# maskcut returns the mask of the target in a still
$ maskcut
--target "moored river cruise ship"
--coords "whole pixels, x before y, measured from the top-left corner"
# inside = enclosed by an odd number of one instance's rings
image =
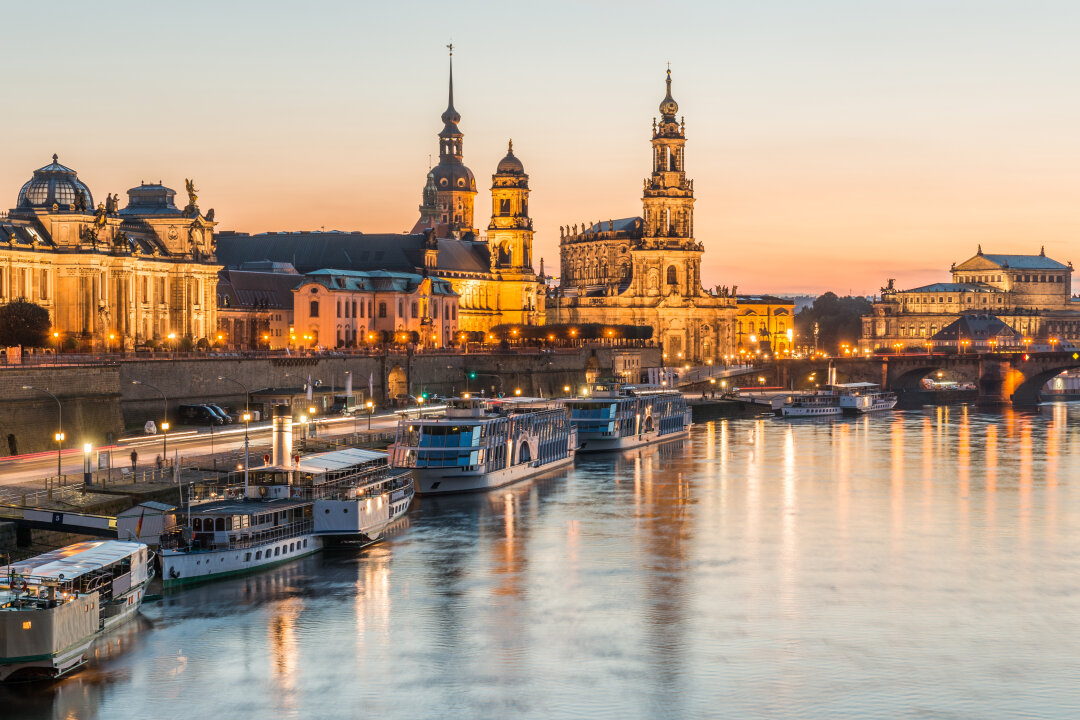
[[[112,540],[97,540],[77,543],[0,568],[0,681],[55,679],[78,668],[88,661],[94,643],[99,636],[133,617],[139,609],[152,576],[152,555],[144,543]]]
[[[190,503],[184,512],[183,524],[162,535],[160,552],[164,587],[169,587],[258,570],[318,552],[328,542],[365,545],[379,540],[384,530],[404,514],[413,498],[412,479],[408,473],[390,469],[387,453],[353,448],[298,457],[291,457],[291,418],[274,416],[273,462],[265,467],[250,468],[247,487],[209,486],[200,489],[205,502]]]
[[[399,422],[391,452],[392,466],[412,471],[417,493],[421,495],[490,490],[572,464],[577,443],[565,406],[555,401],[535,398],[507,398],[493,399],[464,397],[449,399],[443,414],[420,418],[403,418]]]
[[[612,382],[594,384],[587,394],[561,401],[569,408],[571,422],[578,434],[578,452],[595,452],[623,450],[688,434],[691,423],[691,412],[681,392],[655,385],[633,385]]]

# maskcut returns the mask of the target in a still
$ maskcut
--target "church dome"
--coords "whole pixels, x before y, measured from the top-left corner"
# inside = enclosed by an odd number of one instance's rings
[[[93,198],[88,187],[78,179],[75,171],[58,163],[58,156],[54,154],[52,163],[34,171],[33,176],[20,190],[16,205],[17,209],[50,208],[54,203],[64,210],[74,205],[80,192],[84,194],[86,211],[91,212],[94,208]]]
[[[498,164],[496,172],[500,174],[514,174],[519,175],[524,174],[524,167],[520,160],[513,154],[512,147],[512,141],[510,141],[507,154]]]
[[[476,191],[475,179],[470,169],[460,162],[442,162],[431,170],[430,175],[434,182],[439,191],[460,190]]]

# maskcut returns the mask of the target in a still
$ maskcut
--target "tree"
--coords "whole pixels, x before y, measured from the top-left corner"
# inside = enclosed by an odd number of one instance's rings
[[[830,291],[817,298],[812,305],[805,307],[796,314],[795,322],[802,344],[809,346],[813,344],[815,321],[818,326],[818,347],[834,354],[838,353],[840,344],[845,343],[854,346],[861,335],[862,329],[861,317],[872,312],[872,304],[866,298],[854,296],[840,297]]]
[[[42,347],[47,346],[51,327],[48,311],[44,307],[20,298],[0,307],[0,345],[9,346]]]

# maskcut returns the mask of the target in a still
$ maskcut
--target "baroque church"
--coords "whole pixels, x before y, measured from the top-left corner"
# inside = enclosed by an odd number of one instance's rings
[[[359,232],[321,232],[245,234],[226,232],[218,234],[218,256],[225,265],[237,269],[247,263],[266,261],[291,264],[301,274],[324,269],[418,273],[448,280],[459,297],[458,331],[486,331],[501,323],[542,324],[545,318],[545,281],[532,267],[533,224],[529,214],[529,177],[510,145],[491,178],[492,212],[485,236],[474,224],[476,181],[472,172],[464,163],[463,134],[459,126],[461,116],[454,106],[452,59],[451,52],[448,106],[441,116],[442,128],[439,134],[439,163],[427,173],[418,219],[409,234],[374,234]]]
[[[57,340],[103,351],[130,349],[153,340],[209,339],[216,328],[215,289],[220,266],[216,263],[213,209],[204,214],[198,207],[195,183],[187,181],[189,204],[181,211],[174,203],[175,191],[158,183],[140,185],[128,190],[128,204],[121,209],[118,193],[95,205],[91,189],[53,155],[51,163],[35,171],[19,192],[15,208],[0,215],[0,303],[22,298],[47,308]]]
[[[694,238],[693,224],[694,202],[693,181],[687,177],[685,167],[685,121],[675,118],[679,108],[671,93],[670,69],[666,77],[667,93],[659,106],[661,119],[653,122],[651,176],[643,181],[643,216],[560,227],[561,280],[556,292],[548,298],[547,315],[548,323],[586,323],[652,325],[655,340],[662,343],[667,363],[704,363],[735,352],[735,327],[737,307],[734,289],[718,288],[714,293],[702,289],[700,269],[704,246]]]

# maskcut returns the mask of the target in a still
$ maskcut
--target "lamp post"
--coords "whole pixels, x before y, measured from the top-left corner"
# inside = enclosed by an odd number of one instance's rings
[[[310,420],[312,424],[310,433],[311,437],[315,437],[317,434],[317,424],[316,420],[317,408],[311,405],[308,409]]]
[[[53,336],[55,343],[54,364],[58,364],[59,360],[60,348],[60,332],[53,331]]]
[[[162,418],[163,440],[163,461],[167,461],[167,432],[169,425],[167,419],[167,398],[164,391],[152,384],[144,381],[133,380],[132,385],[144,385],[153,389],[160,393],[163,399],[163,414]]]
[[[48,395],[57,403],[58,409],[58,431],[55,433],[54,438],[58,445],[57,464],[57,478],[61,477],[61,452],[64,435],[62,425],[62,406],[57,396],[47,390],[32,386],[27,385],[23,385],[21,389],[38,391]]]
[[[248,470],[250,463],[249,431],[249,422],[251,418],[250,412],[245,411],[242,416],[245,426],[245,432],[244,441],[245,453],[244,476],[244,496],[246,499],[248,495],[249,481]]]
[[[220,381],[232,382],[242,387],[245,392],[245,413],[250,413],[250,392],[248,387],[244,383],[232,378],[224,376],[219,376],[216,378]]]
[[[92,449],[92,443],[84,443],[83,447],[84,453],[84,465],[83,469],[84,481],[84,486],[88,487],[92,485],[91,457]]]
[[[368,418],[368,430],[370,433],[371,427],[371,416],[373,412],[373,403],[370,399],[366,401],[366,405]]]

